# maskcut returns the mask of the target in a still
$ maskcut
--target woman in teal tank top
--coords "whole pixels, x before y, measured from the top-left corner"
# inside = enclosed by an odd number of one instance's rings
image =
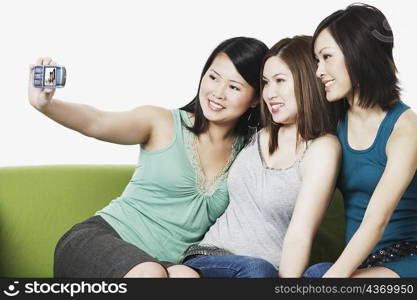
[[[334,264],[323,264],[311,267],[304,276],[343,277],[417,277],[417,134],[417,115],[401,101],[392,50],[393,46],[393,35],[385,17],[377,8],[362,4],[355,4],[335,12],[320,23],[314,34],[314,54],[318,62],[317,75],[325,85],[327,101],[344,101],[346,105],[346,113],[339,124],[338,135],[343,150],[341,170],[338,181],[338,186],[344,196],[346,229],[346,247]]]
[[[228,204],[228,195],[226,180],[229,168],[237,154],[249,139],[253,131],[259,124],[259,73],[263,57],[268,49],[265,44],[253,38],[237,37],[222,42],[212,53],[204,66],[197,95],[189,104],[179,109],[170,110],[149,106],[139,107],[127,112],[105,112],[86,105],[65,102],[53,98],[54,89],[39,89],[29,86],[29,101],[38,110],[58,123],[94,138],[118,144],[140,144],[140,160],[130,181],[121,196],[99,211],[91,218],[72,227],[59,241],[55,249],[54,276],[60,277],[198,277],[198,273],[190,267],[179,265],[185,251],[191,244],[198,243],[210,226],[223,212]],[[36,65],[55,65],[51,58],[39,58]]]

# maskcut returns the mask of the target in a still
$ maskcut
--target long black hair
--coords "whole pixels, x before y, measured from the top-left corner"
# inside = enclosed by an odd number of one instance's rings
[[[260,91],[260,70],[263,58],[269,48],[262,42],[254,38],[242,37],[235,37],[224,41],[215,48],[205,64],[200,78],[199,87],[196,95],[192,101],[180,109],[194,114],[195,121],[192,127],[182,124],[197,136],[206,131],[208,127],[208,121],[204,115],[200,104],[199,93],[201,82],[203,77],[219,53],[225,53],[232,62],[239,73],[254,90],[256,99],[259,99]],[[260,117],[259,104],[254,108],[249,108],[239,119],[234,129],[235,134],[244,138],[244,144],[248,142],[254,130],[250,130],[250,127],[257,129],[261,127]]]

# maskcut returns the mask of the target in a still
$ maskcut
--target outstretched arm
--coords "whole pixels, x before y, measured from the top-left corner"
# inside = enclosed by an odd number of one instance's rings
[[[60,124],[64,126],[77,131],[87,136],[113,143],[122,144],[146,144],[154,133],[155,129],[162,120],[170,120],[171,116],[169,111],[163,108],[148,106],[139,107],[125,112],[109,112],[100,110],[88,105],[61,101],[53,98],[55,90],[35,88],[32,83],[33,79],[32,70],[34,66],[32,64],[30,72],[28,94],[30,104],[45,115]],[[39,58],[35,65],[55,65],[51,58]]]

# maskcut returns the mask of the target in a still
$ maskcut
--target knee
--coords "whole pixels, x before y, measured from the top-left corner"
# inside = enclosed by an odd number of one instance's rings
[[[185,265],[174,265],[172,266],[167,268],[168,272],[168,276],[171,278],[200,278],[198,272],[193,269],[192,268]]]
[[[274,278],[278,277],[278,271],[272,264],[265,260],[260,258],[248,257],[244,257],[244,261],[239,268],[238,277],[255,278]]]
[[[137,265],[132,268],[124,277],[125,278],[167,278],[168,276],[167,272],[163,266],[155,262],[145,262]]]

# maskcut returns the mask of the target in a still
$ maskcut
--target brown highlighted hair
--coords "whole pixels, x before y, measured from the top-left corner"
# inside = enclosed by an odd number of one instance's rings
[[[261,70],[262,76],[265,63],[269,57],[277,56],[286,63],[292,74],[294,81],[294,91],[298,109],[297,122],[298,141],[301,139],[306,142],[329,133],[336,134],[337,128],[337,122],[341,116],[343,103],[339,101],[331,103],[326,100],[324,87],[315,74],[317,66],[311,54],[312,37],[301,35],[290,38],[284,38],[277,43],[269,50],[264,59]],[[270,133],[269,148],[269,153],[272,154],[278,147],[278,133],[281,125],[274,122],[266,104],[262,98],[261,92],[261,116],[262,122],[266,129]],[[261,79],[261,91],[264,87],[264,83]]]
[[[358,105],[364,108],[368,108],[378,105],[386,112],[400,97],[400,91],[399,82],[396,74],[397,72],[393,57],[393,51],[394,41],[393,34],[386,18],[383,13],[373,6],[361,3],[355,3],[350,5],[346,9],[336,11],[324,19],[318,26],[313,36],[313,47],[317,37],[323,30],[327,28],[338,45],[344,55],[347,69],[352,85],[352,94],[358,93],[359,99]]]

